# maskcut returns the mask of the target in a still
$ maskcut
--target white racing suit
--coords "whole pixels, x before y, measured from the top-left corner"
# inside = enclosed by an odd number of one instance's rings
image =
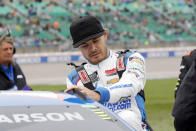
[[[108,58],[99,63],[100,64],[95,65],[88,63],[83,66],[91,79],[96,92],[99,92],[101,97],[100,102],[101,103],[116,113],[138,131],[142,131],[146,128],[144,123],[141,121],[146,119],[145,109],[144,104],[144,99],[140,96],[137,93],[144,89],[144,86],[146,81],[145,68],[145,62],[143,57],[139,53],[135,52],[129,52],[125,54],[125,63],[126,69],[123,73],[120,80],[116,70],[118,54],[110,50],[110,54]],[[83,85],[79,76],[75,69],[67,77],[66,81],[68,89],[72,85]],[[98,75],[92,75],[96,73]]]

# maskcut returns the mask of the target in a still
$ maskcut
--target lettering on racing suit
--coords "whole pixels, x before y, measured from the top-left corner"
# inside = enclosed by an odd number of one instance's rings
[[[131,101],[130,97],[125,97],[127,98],[121,98],[121,100],[115,103],[104,103],[103,105],[108,108],[112,111],[114,112],[115,111],[125,110],[131,107]]]

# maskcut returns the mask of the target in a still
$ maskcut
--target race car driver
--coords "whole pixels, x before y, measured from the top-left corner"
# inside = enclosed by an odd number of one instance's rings
[[[73,41],[73,47],[78,49],[82,54],[87,61],[87,64],[85,64],[79,70],[74,70],[68,75],[66,80],[67,84],[67,88],[64,92],[68,92],[71,90],[78,90],[85,94],[88,97],[101,103],[119,115],[123,119],[126,121],[138,131],[142,131],[147,129],[145,124],[146,116],[144,104],[144,99],[138,93],[144,89],[145,84],[146,80],[145,65],[145,61],[141,54],[134,52],[126,52],[123,59],[120,58],[118,53],[114,53],[112,50],[108,49],[106,44],[108,32],[103,27],[100,21],[96,17],[92,16],[83,16],[74,20],[70,27],[70,31]],[[126,70],[122,73],[122,77],[118,72],[122,70]]]

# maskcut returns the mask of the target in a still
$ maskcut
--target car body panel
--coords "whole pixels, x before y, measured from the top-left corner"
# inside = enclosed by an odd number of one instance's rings
[[[38,131],[44,131],[42,130],[52,131],[56,130],[59,131],[63,130],[76,131],[81,131],[85,130],[86,131],[90,130],[97,131],[130,131],[135,130],[125,122],[112,112],[100,104],[90,99],[84,101],[77,97],[66,93],[60,93],[41,91],[0,91],[0,129],[4,131]]]

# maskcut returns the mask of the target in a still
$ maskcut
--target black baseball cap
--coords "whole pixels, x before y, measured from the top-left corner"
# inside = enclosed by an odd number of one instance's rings
[[[73,21],[70,27],[70,33],[73,40],[73,47],[76,48],[80,46],[82,44],[89,40],[102,36],[104,34],[104,30],[102,25],[100,21],[94,16],[81,16],[79,17]]]

